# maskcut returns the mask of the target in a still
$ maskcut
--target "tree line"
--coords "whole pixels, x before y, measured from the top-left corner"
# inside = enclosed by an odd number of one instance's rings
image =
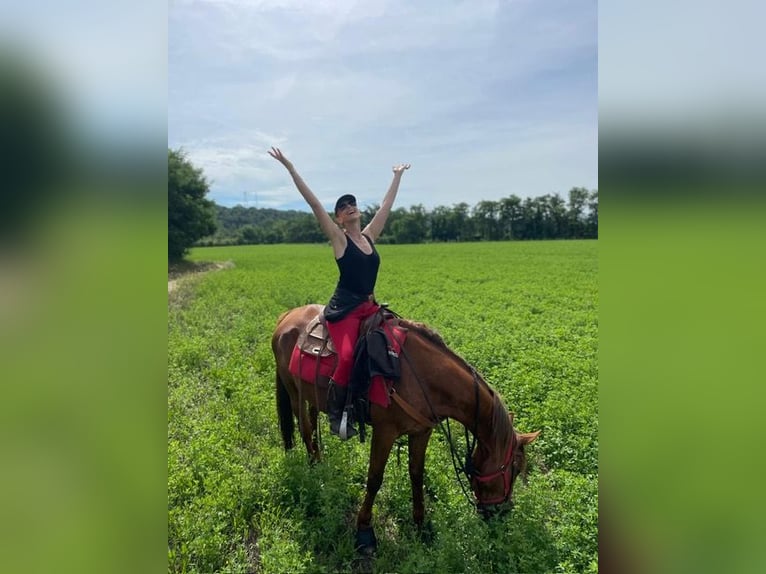
[[[422,205],[393,209],[378,243],[416,243],[433,242],[596,238],[598,234],[598,191],[577,187],[571,189],[565,201],[558,193],[523,199],[514,195],[494,201],[484,200],[473,206],[463,202],[449,206],[438,206],[429,211]],[[237,205],[232,208],[216,205],[215,210],[218,227],[215,233],[198,241],[198,245],[272,244],[277,243],[320,243],[326,240],[313,214],[294,210],[286,211]],[[374,204],[362,209],[362,226],[367,224],[380,206]]]
[[[463,202],[448,206],[438,206],[429,211],[422,204],[393,209],[378,243],[413,243],[458,241],[566,239],[593,238],[598,237],[598,191],[576,187],[569,190],[566,201],[558,193],[524,198],[512,195],[496,201],[484,200],[473,206]],[[293,243],[322,243],[326,240],[313,214],[309,212],[248,207],[238,205],[230,208],[218,205],[207,199],[209,185],[201,169],[193,166],[182,150],[168,150],[168,254],[170,262],[181,259],[191,246]],[[362,209],[362,227],[368,223],[379,208],[377,203]]]

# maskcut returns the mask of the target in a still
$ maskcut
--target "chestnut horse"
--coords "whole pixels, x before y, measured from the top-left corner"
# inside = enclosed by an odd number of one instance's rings
[[[371,523],[373,502],[382,482],[385,467],[395,440],[402,435],[408,435],[409,471],[412,490],[413,518],[416,525],[422,527],[424,518],[423,483],[426,448],[434,428],[448,418],[456,420],[472,432],[474,445],[461,471],[467,476],[476,499],[476,506],[484,515],[512,501],[513,485],[517,476],[526,472],[525,445],[536,439],[539,433],[519,433],[514,430],[512,418],[499,397],[468,363],[448,348],[440,336],[420,323],[398,319],[399,325],[409,330],[401,352],[401,378],[395,385],[396,399],[387,409],[370,403],[372,433],[366,495],[357,516],[357,548],[368,552],[374,550],[376,543]],[[272,346],[276,361],[276,392],[279,421],[285,449],[293,448],[294,417],[298,419],[301,436],[312,461],[320,458],[316,434],[318,409],[326,413],[327,378],[321,376],[317,384],[296,378],[288,370],[291,354],[300,333],[324,308],[320,305],[309,305],[293,309],[281,315],[272,338]]]

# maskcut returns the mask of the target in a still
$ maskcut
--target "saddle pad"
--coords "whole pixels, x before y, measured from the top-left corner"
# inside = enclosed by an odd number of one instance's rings
[[[291,374],[298,376],[305,381],[311,383],[315,383],[317,355],[307,352],[303,352],[298,345],[294,346],[289,365],[289,370]],[[334,371],[338,357],[334,355],[324,356],[320,358],[319,371],[319,375],[330,378]]]
[[[311,384],[315,383],[317,364],[317,356],[309,353],[302,352],[297,344],[293,350],[289,366],[290,373]],[[369,396],[370,402],[386,408],[390,405],[389,389],[392,381],[385,379],[381,376],[373,376],[371,382]],[[389,339],[395,353],[400,353],[401,349],[400,343],[403,344],[406,338],[407,331],[398,327],[391,327],[387,324],[385,328],[389,335]],[[334,371],[337,359],[336,355],[320,357],[319,372],[320,376],[331,378]],[[391,336],[391,331],[395,333],[395,338]]]

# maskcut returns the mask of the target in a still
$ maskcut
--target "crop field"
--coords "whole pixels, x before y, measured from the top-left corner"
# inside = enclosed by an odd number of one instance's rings
[[[406,573],[429,572],[597,572],[598,530],[597,241],[547,241],[378,246],[382,261],[376,292],[377,298],[405,317],[426,323],[440,333],[448,345],[477,369],[504,400],[519,432],[543,431],[528,449],[529,483],[515,482],[515,508],[507,515],[484,522],[466,500],[456,480],[446,442],[436,429],[426,458],[426,535],[417,532],[412,524],[406,441],[394,447],[374,509],[373,522],[379,542],[373,571]],[[355,516],[364,494],[369,444],[330,436],[326,415],[320,415],[323,461],[310,467],[300,438],[294,450],[285,454],[278,429],[274,393],[274,361],[269,342],[278,316],[287,309],[309,303],[327,303],[337,280],[337,269],[328,245],[260,245],[193,249],[190,260],[234,263],[232,267],[185,277],[169,295],[168,346],[168,571],[182,573],[240,572],[287,573],[352,572],[357,563],[354,547]],[[462,427],[455,422],[452,433],[462,437]]]

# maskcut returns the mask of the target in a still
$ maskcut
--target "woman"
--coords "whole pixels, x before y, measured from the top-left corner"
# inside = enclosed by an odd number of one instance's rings
[[[269,154],[283,164],[290,174],[298,190],[310,206],[317,219],[322,230],[331,243],[340,274],[337,286],[325,310],[328,331],[338,353],[338,362],[330,382],[327,401],[331,432],[345,440],[357,434],[356,430],[351,424],[341,430],[341,419],[346,402],[349,380],[353,365],[353,353],[362,320],[376,312],[379,307],[374,298],[374,290],[380,259],[374,244],[381,233],[392,208],[404,170],[411,168],[409,163],[393,167],[394,177],[379,209],[366,227],[361,230],[361,215],[354,196],[349,194],[343,195],[336,201],[334,213],[336,222],[332,220],[319,201],[296,171],[293,165],[278,148],[272,147]]]

